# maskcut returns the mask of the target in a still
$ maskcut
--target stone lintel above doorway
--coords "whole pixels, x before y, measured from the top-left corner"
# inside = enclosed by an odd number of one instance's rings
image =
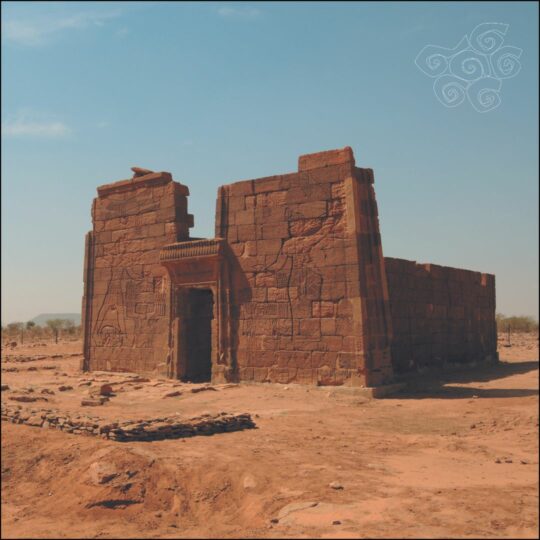
[[[224,257],[226,240],[219,238],[212,239],[201,239],[175,243],[163,247],[160,252],[160,262],[167,268],[172,282],[176,285],[182,285],[213,282],[219,281],[219,266],[220,262]]]

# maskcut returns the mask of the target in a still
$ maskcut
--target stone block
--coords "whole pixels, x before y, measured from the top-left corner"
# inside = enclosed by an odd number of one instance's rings
[[[298,171],[305,171],[344,163],[351,164],[354,168],[354,156],[351,147],[346,147],[339,150],[334,150],[303,155],[299,157],[298,166]]]

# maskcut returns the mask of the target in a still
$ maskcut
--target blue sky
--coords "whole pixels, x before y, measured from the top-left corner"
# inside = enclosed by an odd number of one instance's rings
[[[350,145],[354,149],[357,165],[374,168],[384,255],[496,273],[498,312],[538,316],[538,8],[535,3],[191,3],[46,3],[2,2],[2,321],[27,320],[41,312],[79,312],[81,306],[84,234],[91,228],[90,207],[97,185],[131,177],[131,165],[172,172],[175,179],[190,186],[189,208],[195,216],[194,236],[213,236],[215,199],[219,184],[296,170],[298,155]],[[499,107],[480,113],[468,101],[450,109],[436,99],[433,80],[420,71],[413,61],[426,44],[452,48],[478,25],[489,21],[508,24],[504,44],[522,49],[520,73],[502,82]]]

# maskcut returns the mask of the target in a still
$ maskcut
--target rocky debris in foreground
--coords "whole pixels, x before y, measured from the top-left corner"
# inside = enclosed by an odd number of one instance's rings
[[[134,441],[151,441],[181,438],[242,430],[256,427],[249,413],[233,414],[222,412],[214,415],[206,414],[190,419],[182,419],[176,416],[134,421],[114,422],[88,415],[81,415],[73,417],[53,409],[25,409],[20,406],[12,406],[2,403],[1,410],[1,417],[2,421],[39,427],[64,430],[69,433],[91,435],[121,442]]]
[[[9,399],[14,401],[25,402],[46,401],[48,401],[48,399],[44,397],[40,397],[24,395],[13,395],[8,398]]]
[[[64,354],[33,355],[29,356],[25,355],[7,355],[1,360],[5,363],[13,362],[20,363],[32,362],[51,358],[52,359],[61,359],[66,358],[77,357],[82,356],[82,353],[66,353]]]
[[[101,397],[95,397],[83,398],[81,401],[81,406],[100,406],[107,402],[108,398],[103,396]]]
[[[6,368],[2,367],[1,370],[3,372],[13,373],[16,372],[33,371],[48,370],[53,370],[57,369],[57,366],[52,365],[49,365],[45,366],[32,366],[25,369],[23,369],[16,367],[8,367]]]

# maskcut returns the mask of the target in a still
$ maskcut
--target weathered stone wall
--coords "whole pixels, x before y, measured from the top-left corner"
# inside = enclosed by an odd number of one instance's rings
[[[84,369],[135,372],[181,378],[210,378],[213,382],[244,381],[340,385],[376,386],[391,382],[394,372],[405,372],[426,366],[496,357],[494,276],[383,257],[372,169],[357,168],[351,148],[300,156],[298,172],[233,183],[219,188],[216,211],[216,239],[189,239],[193,218],[187,211],[187,187],[172,181],[171,174],[135,169],[134,178],[100,187],[92,208],[93,230],[86,237],[83,308]],[[212,363],[203,370],[190,370],[203,356]],[[207,307],[196,302],[206,294]],[[201,334],[198,344],[192,339]]]
[[[187,187],[173,181],[169,173],[150,173],[100,187],[92,208],[93,230],[87,234],[85,260],[85,294],[83,300],[84,355],[83,368],[93,370],[132,371],[164,374],[168,372],[170,302],[171,290],[166,271],[159,261],[159,250],[164,245],[189,238],[189,227],[193,226],[193,217],[187,213]]]
[[[428,367],[443,368],[446,364],[493,361],[497,358],[497,338],[495,318],[495,275],[429,264],[418,264],[413,261],[385,257],[393,328],[392,361],[395,373],[405,373]]]
[[[220,188],[217,203],[216,236],[225,238],[234,254],[232,258],[231,315],[233,356],[239,380],[306,383],[311,384],[379,384],[391,378],[389,339],[391,326],[372,174],[372,170],[356,168],[351,148],[303,156],[299,160],[299,172],[234,183]]]

